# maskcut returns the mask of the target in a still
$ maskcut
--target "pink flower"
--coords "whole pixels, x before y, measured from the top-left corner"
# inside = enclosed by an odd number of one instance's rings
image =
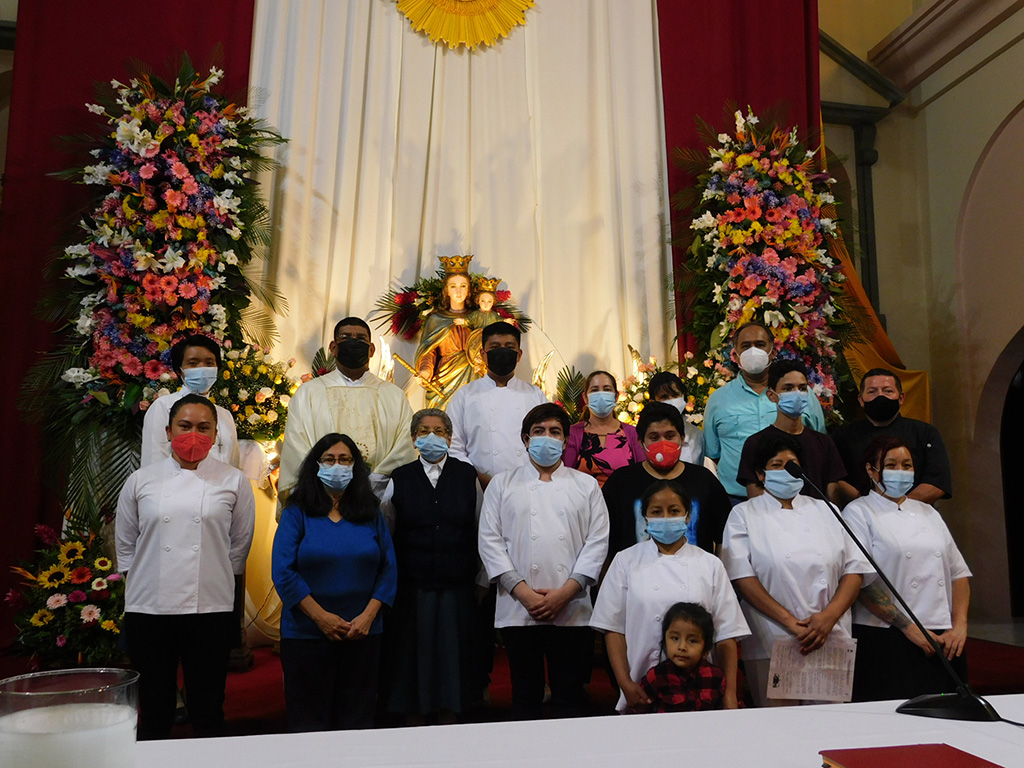
[[[149,360],[144,367],[145,376],[150,380],[156,380],[167,370],[166,366],[158,360]]]
[[[156,168],[154,164],[150,163],[145,163],[139,170],[139,176],[144,179],[150,179],[156,173]]]
[[[65,635],[62,634],[57,636],[55,642],[58,647],[63,647],[67,644],[67,639]]]
[[[114,582],[118,581],[122,579],[122,575],[116,572],[111,574],[106,577],[108,582]]]
[[[88,598],[85,592],[81,590],[75,590],[68,594],[68,603],[76,603],[83,602]]]
[[[41,524],[37,524],[34,528],[35,535],[46,545],[51,546],[59,542],[59,538],[55,530],[49,526]]]
[[[179,160],[172,163],[170,169],[172,174],[179,179],[185,179],[190,177],[188,167],[182,162]]]
[[[91,604],[82,606],[81,611],[81,617],[82,623],[89,623],[97,621],[101,618],[101,612],[98,606]]]
[[[183,298],[187,299],[194,298],[198,292],[194,283],[185,281],[179,283],[178,290],[178,294]]]
[[[193,178],[188,178],[183,184],[182,189],[185,194],[190,195],[196,195],[199,191],[199,187],[197,183]]]
[[[46,603],[47,608],[51,610],[61,608],[67,605],[68,599],[66,595],[59,593],[48,596]]]
[[[135,356],[127,355],[121,362],[121,366],[125,373],[131,376],[137,376],[143,372],[143,365]]]

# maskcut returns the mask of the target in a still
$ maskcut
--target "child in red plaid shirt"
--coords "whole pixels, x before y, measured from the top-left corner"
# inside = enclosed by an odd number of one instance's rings
[[[667,658],[651,669],[639,683],[651,703],[641,711],[654,712],[679,712],[722,708],[725,684],[725,678],[722,670],[706,661],[704,657],[714,635],[713,619],[710,613],[697,603],[675,603],[666,613],[662,623],[662,652]]]

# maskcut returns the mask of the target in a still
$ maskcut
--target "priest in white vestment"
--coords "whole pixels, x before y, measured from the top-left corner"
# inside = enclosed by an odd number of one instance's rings
[[[350,317],[337,322],[329,351],[337,360],[336,370],[302,384],[291,398],[281,454],[279,486],[279,504],[284,505],[291,489],[295,485],[299,468],[308,451],[325,434],[336,432],[347,435],[355,442],[371,471],[371,482],[379,498],[387,485],[391,472],[398,467],[416,460],[417,454],[408,433],[413,413],[403,391],[394,384],[383,380],[369,372],[369,360],[375,350],[368,325],[359,318]]]

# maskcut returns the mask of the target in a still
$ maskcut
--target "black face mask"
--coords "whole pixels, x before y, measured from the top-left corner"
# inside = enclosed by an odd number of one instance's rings
[[[336,344],[336,359],[339,366],[352,370],[359,369],[367,365],[369,360],[370,350],[370,346],[365,340],[354,339],[348,339]]]
[[[863,407],[866,414],[872,421],[885,423],[894,418],[900,409],[900,403],[898,398],[891,398],[880,395],[871,400],[864,402]]]
[[[486,353],[488,370],[497,376],[502,377],[511,374],[515,369],[518,359],[518,350],[509,348],[498,348],[490,350]]]

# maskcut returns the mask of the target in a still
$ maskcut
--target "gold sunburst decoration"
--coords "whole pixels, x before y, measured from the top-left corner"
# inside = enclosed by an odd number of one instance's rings
[[[481,44],[492,45],[501,37],[506,37],[515,26],[525,24],[525,11],[535,5],[534,0],[397,0],[398,10],[409,19],[415,31],[424,31],[432,42],[444,41],[451,50],[460,45],[473,49]]]

